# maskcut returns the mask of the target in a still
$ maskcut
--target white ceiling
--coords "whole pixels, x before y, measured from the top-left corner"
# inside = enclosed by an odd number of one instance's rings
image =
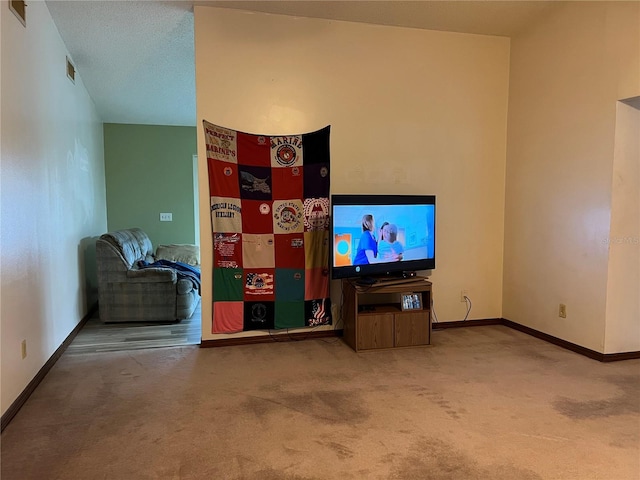
[[[201,5],[257,11],[261,12],[427,29],[491,35],[512,36],[560,3],[556,1],[408,1],[398,0],[298,1],[176,0],[172,1],[46,0],[47,6],[84,84],[95,103],[104,123],[115,123],[194,126],[196,122],[193,5]]]

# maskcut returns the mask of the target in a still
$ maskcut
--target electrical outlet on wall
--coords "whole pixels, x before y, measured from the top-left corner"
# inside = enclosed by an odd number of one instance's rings
[[[568,317],[567,316],[566,309],[566,305],[564,304],[559,304],[559,317],[564,318]]]
[[[168,222],[172,221],[172,213],[160,213],[160,221],[168,221]]]
[[[462,303],[466,303],[466,298],[464,297],[468,297],[469,293],[469,291],[465,289],[461,290],[460,298],[460,302]]]

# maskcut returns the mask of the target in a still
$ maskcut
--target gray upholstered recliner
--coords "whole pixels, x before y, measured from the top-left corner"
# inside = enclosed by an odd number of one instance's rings
[[[191,317],[200,300],[198,285],[188,278],[179,278],[179,272],[169,267],[138,268],[138,261],[143,260],[149,263],[154,263],[153,246],[148,236],[139,227],[104,234],[96,241],[97,272],[98,280],[98,303],[100,319],[105,322],[175,321]]]

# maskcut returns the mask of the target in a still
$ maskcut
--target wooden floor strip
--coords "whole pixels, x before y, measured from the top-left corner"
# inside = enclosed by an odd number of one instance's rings
[[[66,353],[70,355],[104,352],[111,352],[129,350],[134,350],[191,345],[199,345],[201,340],[201,309],[199,305],[190,319],[183,320],[178,323],[144,323],[140,322],[128,323],[106,324],[100,321],[98,313],[92,315],[67,348]]]

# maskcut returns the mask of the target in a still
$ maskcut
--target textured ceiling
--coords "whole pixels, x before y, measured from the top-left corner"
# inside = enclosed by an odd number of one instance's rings
[[[187,2],[125,1],[70,1],[48,0],[47,5],[62,38],[70,53],[76,69],[93,100],[104,123],[154,124],[159,125],[195,125],[195,77],[192,3]]]
[[[473,1],[453,0],[430,1],[380,0],[367,1],[359,0],[309,1],[281,0],[277,1],[229,0],[211,0],[201,1],[195,0],[193,4],[250,10],[260,12],[337,20],[384,25],[502,36],[513,36],[536,17],[548,11],[552,5],[561,2],[545,1],[493,1],[477,0]]]
[[[81,1],[47,0],[47,6],[84,84],[95,103],[99,114],[105,123],[155,124],[160,125],[196,125],[193,5],[201,5],[248,10],[270,13],[419,28],[491,35],[512,36],[559,3],[550,1],[289,1],[189,1],[117,1],[103,0]]]

